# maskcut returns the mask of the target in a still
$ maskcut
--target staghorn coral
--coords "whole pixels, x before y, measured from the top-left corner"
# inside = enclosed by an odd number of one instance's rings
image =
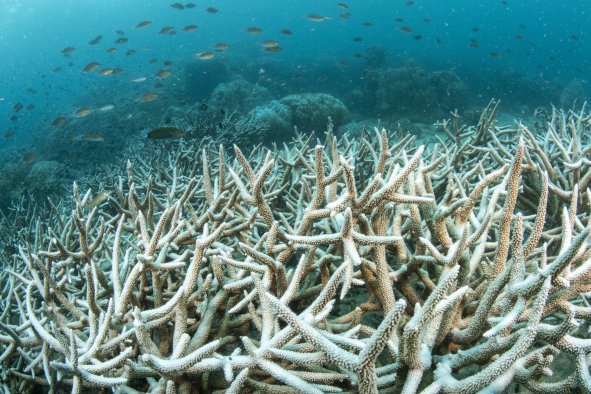
[[[78,392],[84,388],[102,388],[124,393],[153,391],[180,392],[378,392],[472,393],[482,390],[499,393],[513,384],[535,392],[590,391],[589,365],[591,343],[577,329],[591,314],[584,294],[590,290],[591,258],[589,191],[580,189],[591,151],[589,115],[556,111],[547,133],[559,142],[570,136],[571,144],[548,143],[519,124],[516,129],[497,128],[494,123],[495,105],[488,106],[476,127],[461,126],[458,114],[440,124],[450,137],[428,152],[414,146],[412,135],[392,141],[385,130],[353,140],[333,138],[331,124],[324,145],[312,145],[312,137],[297,135],[292,145],[274,152],[258,148],[247,154],[234,145],[233,154],[205,143],[196,148],[184,144],[128,163],[126,175],[116,178],[111,196],[99,206],[93,202],[91,190],[82,195],[74,184],[72,202],[53,205],[28,231],[9,239],[20,244],[17,257],[5,262],[1,275],[0,356],[2,385],[6,391],[32,392],[39,386]],[[574,365],[566,375],[549,381],[557,354],[565,355]],[[561,221],[546,215],[549,199],[559,198]],[[555,164],[565,155],[569,158],[562,167]],[[465,370],[476,367],[479,371],[470,376]]]

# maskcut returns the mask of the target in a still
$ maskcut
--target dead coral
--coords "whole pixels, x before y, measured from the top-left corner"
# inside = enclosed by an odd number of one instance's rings
[[[576,329],[591,313],[584,294],[591,289],[591,256],[589,190],[582,190],[591,151],[588,114],[556,112],[546,143],[520,124],[515,130],[495,127],[495,105],[490,104],[477,127],[462,126],[458,115],[440,125],[450,136],[428,154],[408,136],[392,142],[384,130],[354,140],[333,138],[331,124],[323,145],[312,145],[312,138],[298,135],[292,145],[274,153],[260,148],[245,153],[235,145],[233,154],[205,143],[197,149],[182,144],[176,149],[129,162],[126,175],[116,179],[108,199],[97,203],[90,190],[82,196],[74,185],[72,206],[54,205],[35,225],[28,242],[21,236],[18,258],[6,263],[1,275],[0,355],[3,388],[15,392],[33,392],[38,385],[75,392],[87,387],[135,391],[321,392],[356,391],[364,393],[382,392],[471,393],[486,390],[499,392],[516,383],[536,392],[590,391],[589,360],[591,340],[577,336]],[[576,366],[566,377],[548,383],[555,354],[568,354]],[[548,200],[559,198],[561,221],[546,217]],[[467,378],[460,370],[476,366],[480,371]],[[530,188],[527,179],[537,179],[538,188]],[[552,165],[567,158],[563,166]]]

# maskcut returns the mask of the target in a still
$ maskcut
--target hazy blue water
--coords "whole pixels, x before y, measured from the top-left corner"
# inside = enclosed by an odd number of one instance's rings
[[[335,74],[341,61],[351,63],[351,71],[365,63],[353,56],[374,45],[383,45],[391,63],[400,65],[410,58],[429,70],[454,70],[462,78],[480,88],[483,101],[495,95],[495,86],[485,84],[501,72],[511,71],[528,75],[537,82],[556,81],[567,85],[574,78],[588,91],[591,61],[591,3],[587,0],[571,0],[560,2],[549,0],[496,1],[417,0],[411,5],[399,0],[347,1],[348,10],[340,9],[336,1],[318,1],[306,0],[196,1],[197,8],[179,11],[170,7],[171,1],[80,1],[39,0],[19,1],[0,0],[0,132],[10,129],[16,130],[18,139],[0,140],[0,144],[16,146],[34,141],[38,133],[52,133],[51,120],[86,105],[94,107],[110,103],[109,90],[124,91],[131,78],[149,76],[162,67],[161,63],[153,65],[147,61],[152,58],[182,62],[191,58],[194,53],[209,50],[216,42],[226,42],[232,46],[222,55],[236,62],[274,61],[290,65],[312,68],[321,60],[326,71],[326,60],[334,60]],[[116,78],[81,73],[81,69],[92,60],[107,66],[124,68],[124,73]],[[283,51],[275,56],[264,52],[257,43],[270,38],[279,40]],[[16,102],[36,105],[33,111],[21,110],[16,121],[10,121],[11,109]],[[87,92],[105,89],[104,102],[87,102]],[[117,29],[123,30],[130,41],[122,46],[114,44]],[[313,12],[331,18],[319,23],[311,22],[305,17]],[[159,30],[168,24],[178,30],[175,36],[159,35]],[[261,36],[250,36],[244,30],[250,26],[257,26],[265,30]],[[135,29],[137,23],[146,19],[154,23],[149,29]],[[187,24],[199,25],[199,29],[191,34],[180,31]],[[67,45],[77,50],[68,58],[59,53]],[[88,42],[99,34],[104,36],[100,44],[91,47]],[[287,28],[294,32],[292,36],[283,36],[278,31]],[[138,51],[135,56],[125,57],[125,51],[132,48]],[[119,47],[119,51],[111,55],[106,53],[107,47]],[[204,10],[211,5],[220,11],[214,15]],[[345,21],[338,16],[348,11],[353,15]],[[411,27],[412,33],[400,32],[402,26]],[[478,41],[478,48],[470,48],[471,39]],[[27,93],[28,88],[37,89],[37,94]],[[361,37],[363,42],[353,42],[354,37]],[[63,67],[59,73],[51,71],[57,67]],[[372,26],[363,26],[364,22],[371,22]],[[399,24],[394,18],[405,19]],[[422,40],[412,39],[421,34]]]

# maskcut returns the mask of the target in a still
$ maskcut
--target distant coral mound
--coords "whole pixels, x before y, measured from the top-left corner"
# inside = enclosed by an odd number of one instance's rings
[[[264,105],[258,106],[249,112],[248,117],[249,117],[256,121],[264,123],[269,125],[269,131],[276,140],[288,140],[293,134],[294,127],[292,114],[290,108],[276,99]]]
[[[313,131],[322,131],[326,127],[327,117],[331,117],[336,127],[346,123],[349,117],[349,111],[342,101],[328,94],[320,93],[303,93],[289,95],[281,99],[280,102],[288,107],[292,115],[293,123],[297,125],[299,129],[306,132]]]
[[[239,113],[246,114],[255,107],[270,101],[272,97],[268,89],[258,84],[253,84],[241,76],[228,82],[224,82],[217,85],[213,91],[208,102],[209,106],[217,110],[223,110],[227,112],[236,111]]]
[[[398,68],[377,69],[370,71],[366,77],[365,91],[363,95],[364,100],[370,100],[381,113],[383,117],[394,114],[399,115],[424,117],[426,113],[434,119],[444,116],[450,110],[465,108],[468,101],[468,89],[466,85],[455,73],[448,71],[428,72],[413,62],[409,62],[402,67]]]
[[[67,174],[70,173],[69,167],[56,161],[41,161],[34,163],[24,181],[28,186],[30,191],[35,195],[39,196],[57,193],[61,191],[64,186],[63,178],[70,178],[74,174]]]
[[[248,116],[257,121],[263,122],[269,125],[269,129],[273,136],[273,141],[290,139],[293,136],[294,126],[297,126],[300,131],[307,133],[314,131],[320,132],[325,130],[328,117],[332,118],[333,122],[337,127],[346,124],[349,119],[349,112],[346,106],[338,99],[328,94],[320,93],[303,93],[301,94],[294,94],[286,96],[279,100],[274,100],[264,105],[258,106],[249,112]]]

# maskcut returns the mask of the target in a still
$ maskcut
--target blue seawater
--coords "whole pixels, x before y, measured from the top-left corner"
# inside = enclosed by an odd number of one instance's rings
[[[483,107],[492,97],[503,99],[505,112],[533,112],[537,106],[580,104],[590,96],[591,52],[591,5],[588,0],[555,1],[551,0],[347,0],[343,2],[310,0],[228,0],[194,1],[195,8],[175,9],[174,1],[106,0],[0,0],[0,152],[3,166],[12,161],[20,165],[39,160],[81,160],[75,155],[86,135],[115,133],[138,133],[143,119],[147,128],[156,126],[154,119],[166,120],[170,108],[206,105],[215,85],[239,76],[268,89],[273,98],[304,92],[328,93],[342,100],[354,117],[388,117],[392,108],[375,98],[384,86],[381,70],[401,70],[430,84],[429,74],[445,72],[439,81],[454,77],[461,83],[462,100],[453,101],[457,91],[443,85],[436,88],[452,97],[437,113],[427,109],[403,107],[407,112],[423,114],[428,123],[461,102],[462,109]],[[192,80],[188,75],[191,64],[209,61],[196,59],[195,53],[214,52],[213,66]],[[51,123],[63,116],[69,129],[59,153],[46,141],[62,131]],[[84,123],[71,115],[85,106],[93,110]],[[97,108],[113,104],[112,116],[103,122]],[[265,40],[276,40],[281,50],[268,51],[260,44]],[[99,76],[97,72],[105,68],[121,68],[120,75]],[[154,91],[159,97],[152,103],[142,103],[141,95]],[[95,72],[86,73],[81,70],[92,61],[102,64]],[[153,75],[164,68],[173,76],[160,80]],[[404,86],[399,97],[415,94],[413,86]],[[230,45],[223,53],[212,50],[218,42]],[[135,26],[143,20],[151,21],[151,26],[141,29]],[[176,34],[159,34],[162,28],[171,26]],[[193,33],[182,30],[187,24],[199,26]],[[255,36],[246,31],[251,26],[263,30]],[[68,57],[61,52],[66,46],[75,48]],[[88,43],[99,35],[103,37],[95,46]],[[121,36],[129,40],[125,43],[115,43]],[[415,87],[429,92],[430,86]],[[144,83],[132,80],[146,77]],[[215,74],[223,67],[225,74]],[[134,55],[125,55],[132,48]]]

